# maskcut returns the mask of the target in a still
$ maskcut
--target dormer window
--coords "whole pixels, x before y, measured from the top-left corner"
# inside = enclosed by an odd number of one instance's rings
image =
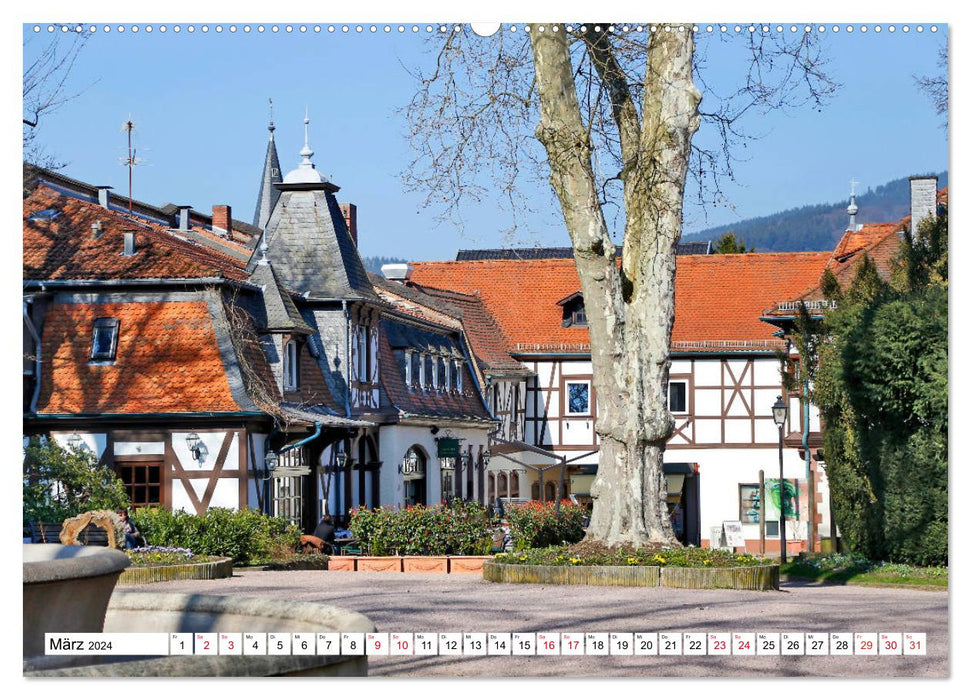
[[[419,385],[421,389],[425,389],[427,385],[426,360],[426,355],[422,352],[419,357]]]
[[[116,358],[117,345],[119,332],[119,320],[112,318],[98,318],[94,323],[90,358],[91,362],[113,362]]]
[[[404,377],[406,386],[410,388],[413,386],[412,359],[413,354],[411,350],[405,350],[404,355],[405,360],[404,365]]]
[[[284,355],[284,365],[283,369],[284,379],[284,389],[290,391],[298,389],[298,349],[296,340],[291,340],[286,343]]]
[[[442,358],[442,365],[444,380],[444,389],[446,392],[450,392],[452,388],[452,379],[451,381],[452,369],[451,365],[446,358]]]
[[[455,360],[455,367],[456,373],[455,384],[456,392],[461,394],[463,390],[463,360]]]
[[[556,303],[562,307],[562,327],[587,327],[587,320],[582,293],[578,291]]]
[[[439,360],[436,356],[432,356],[432,385],[435,390],[439,389]]]

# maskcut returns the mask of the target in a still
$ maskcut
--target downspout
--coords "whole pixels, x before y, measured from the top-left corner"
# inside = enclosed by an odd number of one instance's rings
[[[345,372],[345,409],[347,418],[351,418],[350,397],[350,371],[351,367],[350,346],[350,321],[348,308],[346,300],[341,300],[342,308],[345,318],[345,363],[346,367]]]
[[[36,409],[41,387],[41,356],[42,346],[41,339],[34,325],[27,312],[27,302],[23,303],[23,314],[25,325],[29,332],[35,343],[35,385],[29,408],[30,414],[36,414]]]
[[[287,445],[276,453],[278,454],[283,454],[310,442],[320,436],[322,429],[322,425],[319,421],[314,423],[315,429],[314,433],[307,437],[292,444]]]
[[[807,548],[809,557],[813,555],[813,544],[815,525],[815,485],[813,481],[811,470],[811,457],[809,449],[810,411],[808,392],[808,381],[804,371],[802,404],[803,410],[804,428],[802,432],[802,443],[805,457],[807,492]]]

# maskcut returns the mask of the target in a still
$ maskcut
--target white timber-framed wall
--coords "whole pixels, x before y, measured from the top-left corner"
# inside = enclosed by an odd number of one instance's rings
[[[668,382],[682,384],[684,402],[673,409],[674,431],[666,447],[665,462],[696,464],[701,545],[708,545],[711,528],[720,526],[723,521],[742,520],[741,485],[758,484],[760,468],[766,480],[779,479],[779,432],[770,410],[780,394],[785,397],[789,409],[784,434],[803,431],[804,414],[800,397],[784,392],[780,359],[774,353],[684,353],[672,356]],[[575,354],[555,356],[519,356],[519,360],[536,375],[526,381],[524,425],[525,441],[569,459],[600,448],[595,428],[596,398],[589,355]],[[783,450],[783,470],[786,481],[797,481],[799,521],[787,519],[787,540],[806,540],[808,504],[806,463],[801,451],[787,445]],[[812,459],[818,536],[829,537],[828,484],[822,464]],[[759,524],[742,522],[748,551],[759,548]],[[589,384],[589,412],[582,411],[582,401],[570,406],[570,385],[581,385],[575,395],[583,397],[583,384]],[[530,495],[538,477],[535,471],[525,470],[526,483],[520,483],[520,493]],[[819,410],[810,405],[810,433],[820,431]],[[778,535],[766,535],[766,550],[771,551],[779,549]],[[546,484],[559,477],[554,469],[543,474]],[[581,460],[582,464],[596,464],[597,454]]]

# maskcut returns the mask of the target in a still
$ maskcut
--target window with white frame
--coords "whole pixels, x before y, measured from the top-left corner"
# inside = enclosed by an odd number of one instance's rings
[[[284,379],[284,390],[293,390],[298,389],[298,349],[296,340],[291,340],[286,343],[284,355],[284,365],[283,369]]]
[[[425,353],[419,353],[419,385],[421,389],[425,389],[427,385],[426,364],[426,357]]]
[[[668,389],[669,409],[672,413],[687,413],[687,381],[670,381]]]
[[[457,393],[462,393],[463,389],[463,360],[455,360],[455,364],[456,376],[455,385]]]
[[[565,387],[566,391],[565,400],[565,411],[567,415],[590,415],[590,381],[567,381]]]
[[[439,358],[433,355],[431,358],[432,387],[437,390],[439,387]]]
[[[411,388],[413,384],[412,365],[412,350],[405,350],[404,355],[405,361],[404,365],[405,375],[405,383],[407,387]]]

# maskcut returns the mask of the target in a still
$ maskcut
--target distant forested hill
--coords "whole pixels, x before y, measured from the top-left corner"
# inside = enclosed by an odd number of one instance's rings
[[[728,231],[733,231],[738,239],[743,239],[747,248],[754,248],[757,252],[831,250],[841,237],[848,223],[848,198],[842,202],[803,206],[763,217],[753,218],[684,235],[683,240],[715,240]],[[859,223],[894,222],[909,214],[909,180],[903,177],[856,196],[859,211],[855,220]],[[947,187],[948,175],[946,171],[938,174],[938,187]]]
[[[362,256],[362,261],[366,270],[373,272],[377,274],[381,274],[381,265],[401,263],[408,262],[403,259],[392,257],[372,256]]]

